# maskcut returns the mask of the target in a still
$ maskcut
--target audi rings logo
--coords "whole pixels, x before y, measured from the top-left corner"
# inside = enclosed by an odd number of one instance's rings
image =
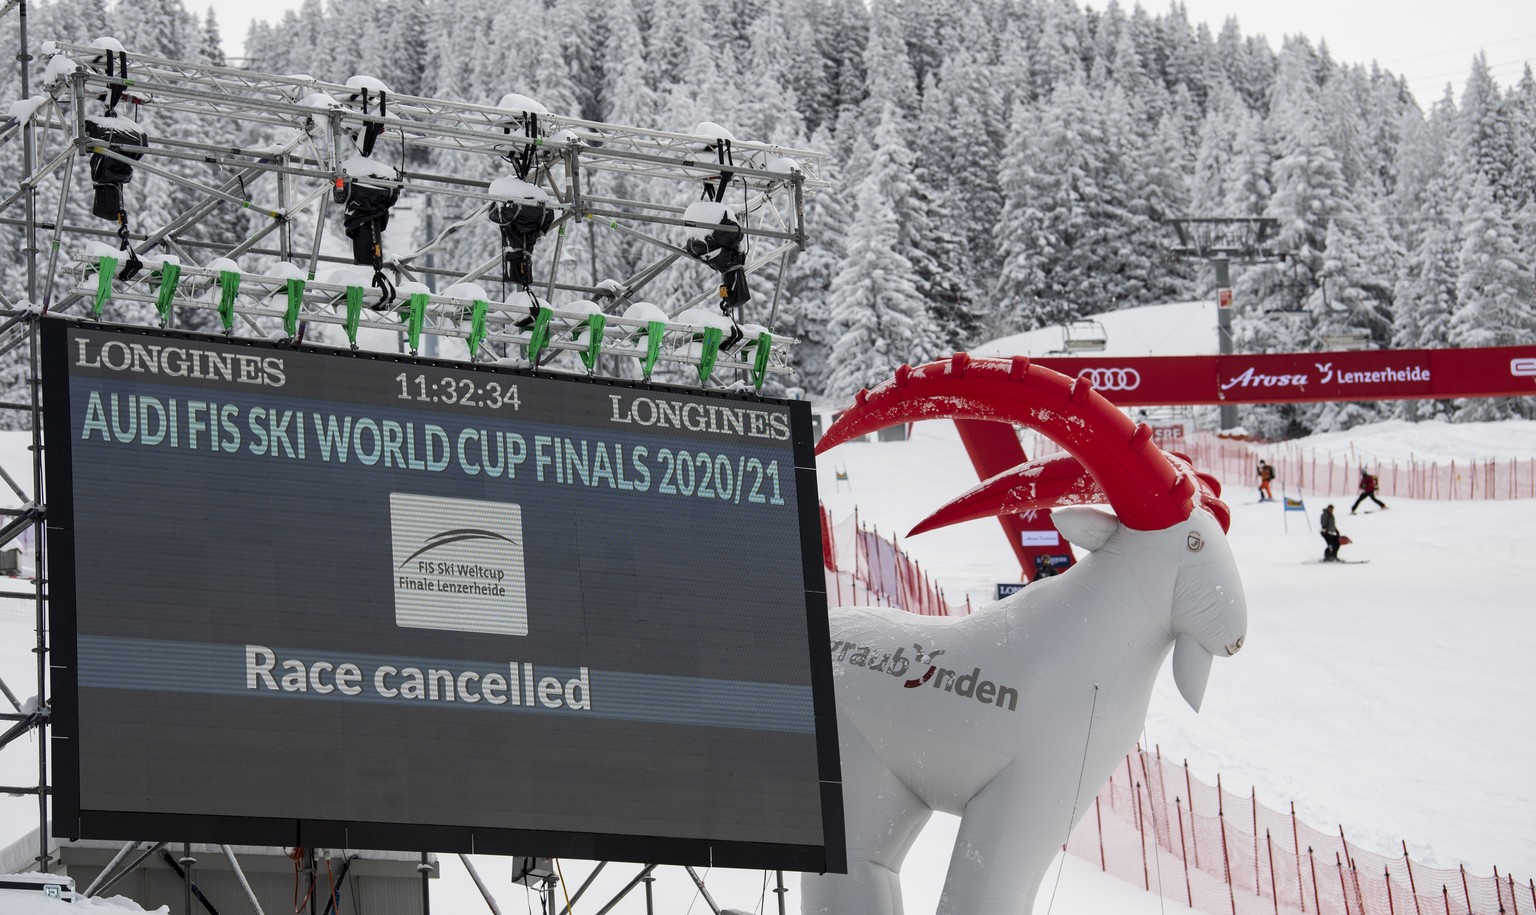
[[[1131,391],[1139,387],[1141,380],[1139,372],[1133,368],[1089,368],[1081,371],[1077,377],[1087,380],[1096,391]]]
[[[1519,357],[1511,360],[1510,369],[1512,375],[1518,377],[1536,377],[1536,358],[1528,357]]]

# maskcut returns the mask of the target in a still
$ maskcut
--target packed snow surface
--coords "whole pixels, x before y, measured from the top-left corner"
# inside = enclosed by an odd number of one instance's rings
[[[1532,616],[1536,579],[1528,545],[1536,541],[1536,501],[1418,501],[1389,497],[1390,510],[1340,516],[1340,528],[1355,541],[1341,555],[1369,564],[1323,566],[1316,517],[1325,501],[1305,493],[1306,512],[1284,512],[1280,503],[1258,503],[1252,479],[1224,479],[1224,499],[1232,510],[1231,540],[1247,589],[1251,627],[1243,652],[1215,663],[1201,713],[1188,709],[1166,670],[1154,690],[1144,738],[1209,783],[1219,771],[1229,789],[1280,810],[1294,800],[1301,820],[1326,832],[1342,825],[1354,846],[1390,855],[1406,843],[1415,862],[1489,876],[1494,866],[1522,881],[1536,873],[1536,796],[1528,782],[1536,735],[1528,725],[1536,700],[1536,622]],[[977,482],[951,422],[916,424],[908,442],[848,442],[818,458],[819,493],[839,521],[857,508],[863,521],[893,534],[954,602],[988,603],[996,584],[1020,580],[1017,565],[995,522],[980,520],[907,539],[904,533],[924,515]],[[1371,456],[1381,459],[1531,458],[1536,452],[1536,423],[1457,424],[1392,422],[1287,443],[1288,447]],[[1069,857],[1048,875],[1035,908],[1056,915],[1151,914],[1176,906]],[[939,815],[908,855],[903,881],[908,913],[934,912],[957,821]],[[25,601],[0,600],[0,674],[18,692],[33,678],[33,609]],[[701,872],[721,905],[755,909],[764,889],[762,872],[716,870]],[[468,911],[483,905],[459,862],[448,857],[433,900],[443,911]],[[0,784],[26,784],[36,778],[35,737],[28,734],[0,753]],[[36,826],[36,799],[0,797],[0,844],[16,839]],[[664,879],[656,885],[658,905],[668,911],[704,910],[687,879]],[[15,475],[30,465],[25,433],[0,434],[0,462]],[[504,907],[523,889],[505,884],[505,859],[474,857]],[[608,899],[633,871],[608,867],[587,897]],[[1124,332],[1106,315],[1111,347],[1154,331],[1130,319]],[[563,880],[580,885],[591,865],[565,860]],[[798,881],[789,874],[788,911],[798,911]],[[991,352],[1018,352],[1018,345],[1001,340]],[[1178,322],[1181,306],[1166,306],[1165,320]]]

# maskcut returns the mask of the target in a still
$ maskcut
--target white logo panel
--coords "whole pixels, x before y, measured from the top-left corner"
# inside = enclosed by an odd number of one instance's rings
[[[529,634],[521,511],[519,504],[439,497],[405,493],[391,493],[392,571],[397,626],[521,636]]]

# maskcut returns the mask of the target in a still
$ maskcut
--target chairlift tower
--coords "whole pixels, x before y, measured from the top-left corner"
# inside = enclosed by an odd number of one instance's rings
[[[793,339],[772,331],[789,253],[806,246],[805,198],[827,184],[817,174],[825,153],[736,138],[712,123],[679,133],[563,117],[517,95],[470,103],[394,94],[367,77],[340,84],[138,54],[111,41],[44,43],[40,81],[31,81],[26,0],[5,0],[0,18],[18,9],[22,100],[0,124],[0,144],[21,144],[23,168],[0,188],[0,223],[23,229],[27,290],[0,290],[0,356],[25,354],[27,397],[0,406],[29,413],[32,431],[32,496],[0,467],[0,476],[23,507],[0,510],[0,549],[30,527],[37,535],[34,590],[3,595],[36,602],[37,702],[24,703],[0,680],[0,747],[37,729],[38,785],[0,788],[38,797],[39,870],[48,871],[47,642],[38,325],[50,314],[123,323],[150,313],[162,328],[185,327],[194,313],[229,336],[297,344],[307,328],[330,327],[331,344],[415,352],[424,340],[456,341],[471,362],[500,362],[537,373],[566,352],[564,372],[648,378],[659,364],[686,373],[704,388],[760,389],[769,377],[790,377]],[[460,215],[418,247],[397,236],[361,279],[357,258],[332,254],[333,206],[353,204],[343,191],[356,183]],[[162,202],[154,224],[91,218],[94,167],[124,167],[168,181],[185,192]],[[637,238],[655,256],[625,277],[577,277],[561,257],[576,228]],[[457,232],[508,207],[545,206],[553,215],[525,236],[549,234],[543,246],[475,246],[451,242]],[[678,301],[634,309],[647,285],[688,259],[718,272],[722,280]],[[239,237],[217,237],[214,218],[237,209],[257,216]],[[511,295],[488,295],[476,281],[507,280],[515,253],[524,257]],[[429,170],[432,152],[447,152],[484,168]],[[758,274],[773,296],[747,308],[746,278]],[[624,196],[600,193],[599,175],[620,176]],[[120,211],[133,215],[141,181],[127,186]],[[103,133],[102,120],[127,121],[123,132]],[[716,206],[698,209],[701,192]]]
[[[1176,232],[1177,242],[1172,252],[1178,257],[1203,259],[1215,267],[1218,292],[1218,350],[1221,355],[1230,355],[1235,351],[1231,327],[1232,294],[1229,267],[1232,262],[1254,263],[1278,259],[1278,254],[1266,246],[1278,235],[1279,225],[1277,220],[1264,217],[1180,217],[1165,220]],[[1220,425],[1222,429],[1234,428],[1237,423],[1236,405],[1222,404],[1220,408]]]

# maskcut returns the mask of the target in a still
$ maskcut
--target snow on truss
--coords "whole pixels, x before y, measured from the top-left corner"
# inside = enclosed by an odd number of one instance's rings
[[[623,317],[627,319],[647,323],[655,321],[666,322],[671,320],[663,309],[651,302],[638,301],[631,304],[623,313]],[[646,331],[640,331],[643,335]]]
[[[7,124],[23,124],[29,122],[40,108],[50,100],[51,96],[47,94],[39,94],[12,103],[7,114]]]
[[[553,195],[531,183],[511,176],[504,176],[494,180],[489,187],[489,195],[498,200],[540,204],[546,206],[557,206],[559,202]]]
[[[462,299],[472,301],[489,301],[489,297],[484,287],[479,284],[468,282],[453,283],[441,292],[441,296],[448,298]]]
[[[286,261],[280,261],[274,265],[267,271],[268,275],[284,280],[293,279],[307,280],[307,271],[296,264]]]
[[[708,142],[694,146],[695,148],[706,150],[713,149],[717,141],[725,141],[734,143],[736,139],[731,131],[715,122],[701,121],[688,133]]]
[[[387,164],[359,155],[354,155],[345,160],[342,164],[342,171],[348,176],[354,178],[371,178],[390,181],[398,180],[399,174],[395,168]]]
[[[689,238],[703,240],[723,224],[735,224],[730,218],[730,209],[725,203],[705,200],[690,202],[682,217],[687,224],[685,231]]]
[[[387,93],[391,92],[388,86],[381,80],[370,75],[354,75],[347,80],[345,84],[348,88],[355,90],[366,90],[377,93]]]
[[[495,107],[519,116],[530,115],[536,115],[541,116],[549,113],[545,106],[530,97],[516,93],[509,93],[502,96]]]

